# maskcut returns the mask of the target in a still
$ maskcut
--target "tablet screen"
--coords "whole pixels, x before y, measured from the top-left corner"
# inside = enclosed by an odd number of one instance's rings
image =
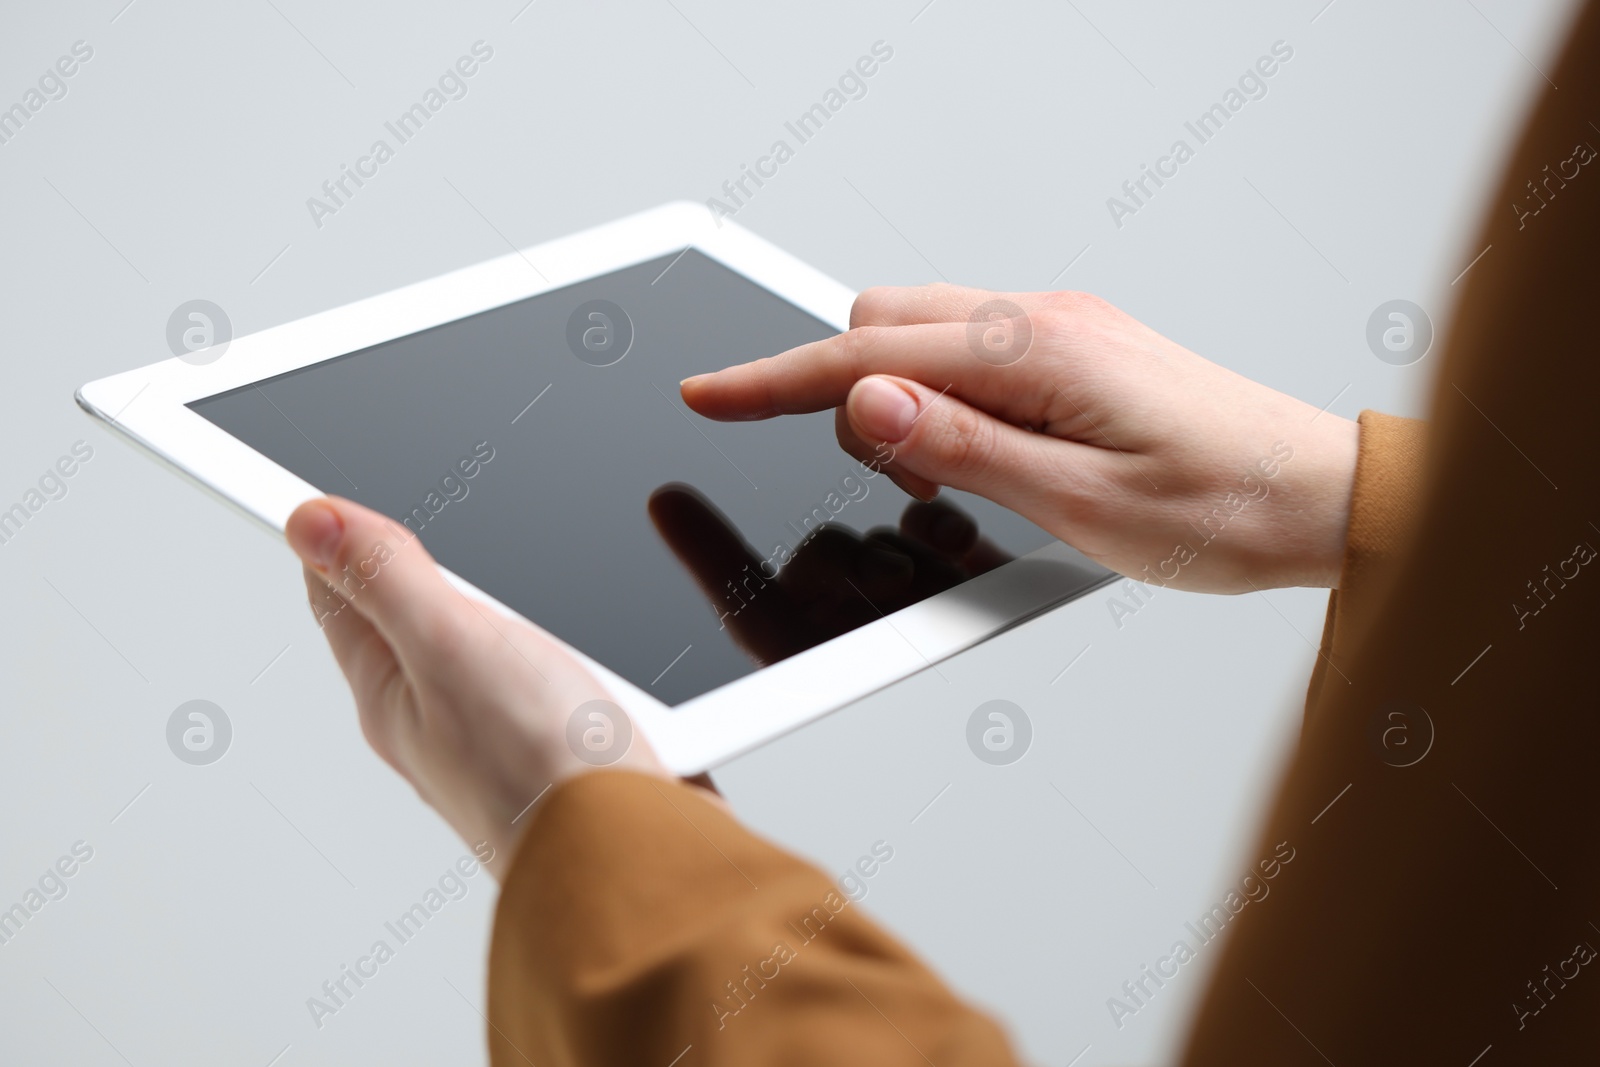
[[[684,377],[772,354],[837,332],[823,322],[692,248],[190,403],[192,410],[321,490],[358,501],[405,525],[443,565],[671,706],[682,702],[1050,543],[1049,535],[1012,513],[973,496],[945,491],[940,505],[918,505],[880,473],[873,456],[859,462],[838,448],[831,411],[750,423],[716,423],[690,412],[677,388]]]

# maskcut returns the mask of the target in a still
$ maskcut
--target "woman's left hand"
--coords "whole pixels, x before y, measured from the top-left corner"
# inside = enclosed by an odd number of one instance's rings
[[[449,584],[415,536],[385,517],[347,500],[330,497],[303,503],[288,520],[286,538],[303,561],[310,602],[353,692],[365,738],[469,844],[487,841],[504,861],[495,873],[506,870],[525,822],[520,817],[548,787],[605,765],[671,777],[596,678],[543,631],[476,604]],[[623,752],[608,752],[591,742],[609,737],[619,748],[632,735]],[[576,715],[581,726],[568,730]]]

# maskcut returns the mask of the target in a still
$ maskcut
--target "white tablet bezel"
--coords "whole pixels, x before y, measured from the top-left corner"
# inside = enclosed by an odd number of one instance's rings
[[[185,407],[190,402],[691,247],[840,330],[847,329],[854,292],[730,221],[714,219],[704,205],[678,202],[234,340],[219,359],[203,364],[175,358],[88,383],[76,395],[83,409],[279,536],[291,511],[323,492]],[[571,650],[596,671],[671,771],[687,775],[711,768],[1110,580],[1112,576],[1060,543],[671,708],[576,649]],[[449,573],[454,585],[512,618],[521,617],[483,591]]]

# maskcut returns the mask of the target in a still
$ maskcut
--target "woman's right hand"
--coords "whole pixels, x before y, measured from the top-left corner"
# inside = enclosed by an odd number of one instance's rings
[[[1139,580],[1199,591],[1230,592],[1289,585],[1336,587],[1343,553],[1357,450],[1358,425],[1242,377],[1186,350],[1096,297],[1079,293],[1002,294],[947,285],[868,289],[856,299],[848,332],[768,358],[687,379],[682,386],[684,401],[697,412],[717,420],[747,420],[836,408],[839,444],[864,461],[883,443],[893,445],[894,460],[883,470],[911,495],[930,500],[941,485],[977,493],[1018,512],[1103,565]]]

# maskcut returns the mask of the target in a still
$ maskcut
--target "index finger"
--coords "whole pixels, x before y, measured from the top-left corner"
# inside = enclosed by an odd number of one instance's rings
[[[687,379],[680,384],[683,401],[701,416],[724,421],[749,421],[842,407],[856,382],[871,375],[884,374],[916,381],[939,393],[947,391],[969,403],[1002,417],[1029,417],[1023,408],[1036,407],[1046,398],[1018,385],[1017,363],[1027,352],[1025,345],[1014,359],[996,363],[984,348],[981,331],[1001,325],[998,320],[984,320],[977,329],[967,321],[860,327],[766,358]],[[1020,311],[1008,336],[1032,338],[1026,311]]]
[[[944,284],[909,287],[873,287],[859,293],[852,306],[849,331],[764,359],[685,379],[680,388],[684,401],[703,416],[726,421],[750,421],[840,407],[854,382],[870,374],[881,373],[916,380],[937,390],[950,389],[970,403],[993,410],[995,401],[1016,396],[1014,383],[1005,391],[998,384],[1012,376],[991,373],[1021,359],[1026,346],[1013,358],[998,359],[984,347],[984,330],[1001,318],[1027,317],[1033,313],[1059,304],[1059,293],[1006,293]],[[1031,322],[1016,327],[1032,339]]]
[[[693,410],[706,417],[723,420],[753,420],[841,407],[856,380],[879,371],[922,380],[923,374],[941,378],[936,390],[950,383],[948,376],[971,369],[957,364],[973,361],[968,353],[963,361],[965,325],[945,323],[895,327],[860,327],[768,357],[685,380],[681,385],[682,398]]]
[[[1041,303],[1048,294],[1030,293],[1005,293],[944,283],[910,287],[874,286],[860,292],[853,303],[850,316],[850,327],[907,325],[922,323],[968,321],[976,309],[984,303],[1005,300],[1028,309]]]

